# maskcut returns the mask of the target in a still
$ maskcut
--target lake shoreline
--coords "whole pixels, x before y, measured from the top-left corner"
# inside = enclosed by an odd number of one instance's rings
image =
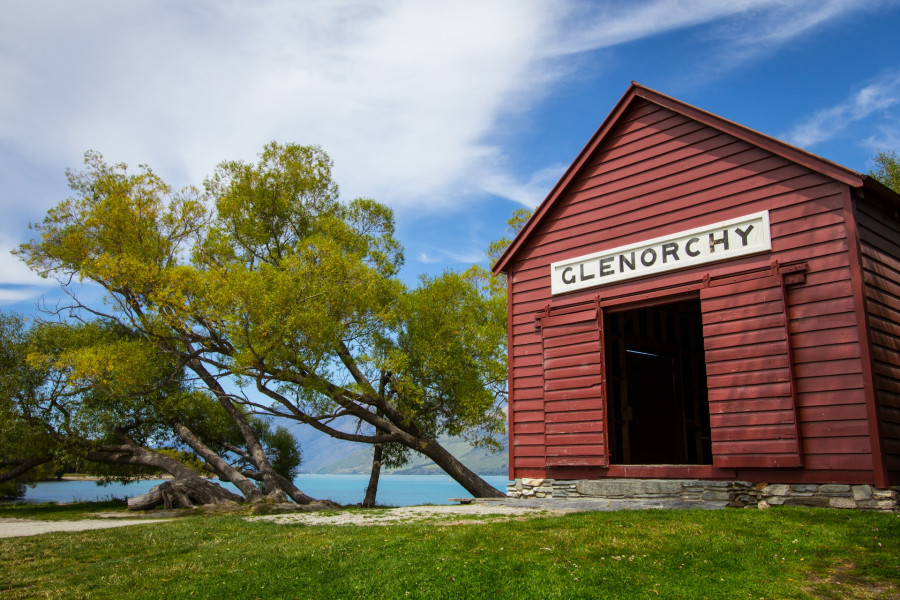
[[[39,482],[26,490],[25,497],[18,500],[31,503],[55,502],[60,503],[97,501],[135,497],[146,493],[154,486],[166,480],[161,477],[136,480],[128,483],[114,482],[104,483],[102,478],[94,477],[68,476],[63,478]],[[463,487],[445,475],[382,475],[377,496],[378,504],[384,506],[408,506],[426,504],[451,504],[450,499],[471,496]],[[294,481],[298,488],[314,498],[332,501],[342,505],[353,505],[362,502],[368,482],[368,475],[308,474],[301,474]],[[509,479],[504,476],[485,476],[484,479],[504,493]],[[237,491],[230,482],[218,482],[228,490]]]

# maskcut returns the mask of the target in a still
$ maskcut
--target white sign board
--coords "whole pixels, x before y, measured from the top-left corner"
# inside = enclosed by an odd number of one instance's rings
[[[768,210],[746,216],[587,255],[557,262],[551,264],[551,292],[554,295],[626,280],[772,250]]]

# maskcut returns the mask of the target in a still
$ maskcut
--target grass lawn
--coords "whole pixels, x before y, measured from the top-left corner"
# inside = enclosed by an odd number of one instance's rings
[[[7,600],[23,598],[334,598],[368,600],[374,598],[518,599],[575,598],[670,599],[900,598],[900,515],[821,509],[775,508],[767,510],[669,511],[630,511],[611,513],[586,513],[499,522],[448,525],[437,522],[372,527],[279,525],[264,521],[246,522],[241,515],[184,516],[171,522],[113,529],[0,539],[0,597]],[[60,514],[59,509],[0,507],[0,517],[45,517]],[[84,516],[85,507],[69,510],[69,515]]]

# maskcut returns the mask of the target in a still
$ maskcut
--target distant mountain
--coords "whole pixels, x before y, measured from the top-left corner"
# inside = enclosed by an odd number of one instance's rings
[[[372,449],[371,445],[335,439],[310,427],[291,423],[290,428],[299,441],[303,452],[302,473],[356,474],[369,474],[371,466]],[[461,438],[443,437],[439,439],[440,444],[468,467],[480,475],[506,475],[508,457],[507,438],[504,434],[501,440],[502,450],[498,452],[489,452],[483,449],[475,448]],[[383,473],[402,474],[440,474],[444,472],[428,458],[417,453],[412,453],[411,462],[401,469],[384,470]]]
[[[468,467],[480,475],[508,475],[507,463],[508,455],[506,435],[502,439],[503,449],[497,452],[490,452],[484,449],[472,447],[469,443],[460,438],[443,437],[438,440],[441,445]],[[321,467],[315,472],[338,474],[369,474],[371,467],[372,449],[369,445]],[[443,474],[442,470],[428,458],[418,453],[412,453],[410,464],[398,469],[384,469],[385,474]]]

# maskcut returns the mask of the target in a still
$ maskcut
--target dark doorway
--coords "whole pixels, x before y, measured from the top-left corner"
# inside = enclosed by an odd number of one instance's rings
[[[610,429],[611,464],[711,464],[712,460],[701,311],[699,298],[676,302],[617,311],[606,309],[604,334],[609,414],[613,420]]]

